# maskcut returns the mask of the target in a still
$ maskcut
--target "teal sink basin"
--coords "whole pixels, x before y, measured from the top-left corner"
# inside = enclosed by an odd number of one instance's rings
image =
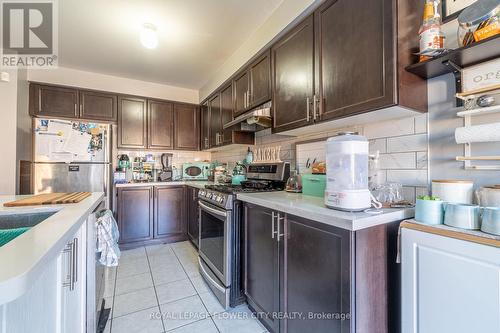
[[[6,244],[30,229],[31,228],[45,220],[57,212],[55,211],[51,212],[30,213],[22,214],[12,214],[0,215],[0,247]]]

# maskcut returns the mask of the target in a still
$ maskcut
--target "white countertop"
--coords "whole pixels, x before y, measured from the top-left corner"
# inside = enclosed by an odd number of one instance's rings
[[[398,209],[383,209],[383,212],[379,214],[373,214],[362,212],[346,212],[327,208],[324,204],[323,198],[281,191],[279,192],[253,193],[238,193],[237,198],[242,201],[301,217],[334,226],[353,231],[359,230],[378,225],[411,218],[414,216],[414,208]]]
[[[174,186],[185,185],[197,188],[203,188],[206,186],[204,185],[214,184],[213,182],[205,181],[168,181],[166,182],[146,182],[128,183],[116,184],[114,185],[118,188],[123,187],[137,187],[160,186]]]
[[[104,193],[98,192],[78,203],[73,204],[17,207],[4,207],[3,203],[22,198],[27,196],[0,196],[0,215],[20,214],[44,212],[56,212],[56,213],[0,248],[0,305],[16,299],[24,294],[33,284],[44,270],[44,265],[57,257],[66,244],[78,230],[89,215],[100,203],[104,197]]]

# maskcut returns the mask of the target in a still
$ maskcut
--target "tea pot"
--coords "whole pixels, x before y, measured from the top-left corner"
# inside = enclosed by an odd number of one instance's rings
[[[482,207],[500,207],[500,185],[495,185],[491,186],[487,186],[477,189],[475,193],[478,204]]]

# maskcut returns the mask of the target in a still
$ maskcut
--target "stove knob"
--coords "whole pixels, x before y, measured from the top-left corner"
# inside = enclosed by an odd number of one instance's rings
[[[220,196],[218,199],[219,204],[220,203],[223,203],[224,199],[224,197]]]
[[[206,197],[209,199],[211,199],[213,195],[213,193],[207,193]]]

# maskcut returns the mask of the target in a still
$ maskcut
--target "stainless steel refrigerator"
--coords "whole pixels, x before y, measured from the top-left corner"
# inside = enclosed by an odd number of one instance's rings
[[[104,192],[106,196],[105,201],[107,209],[111,207],[110,183],[111,175],[111,165],[110,161],[111,149],[111,126],[107,124],[101,124],[53,119],[34,119],[34,154],[33,177],[33,186],[35,194],[51,192],[77,192],[81,191],[98,192]],[[65,152],[64,141],[70,131],[84,133],[92,138],[88,148],[88,154],[74,154]]]

